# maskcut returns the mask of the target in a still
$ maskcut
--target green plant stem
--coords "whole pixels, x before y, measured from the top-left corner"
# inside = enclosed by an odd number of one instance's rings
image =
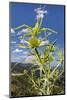
[[[39,23],[39,30],[41,28],[42,22],[42,18]]]
[[[49,63],[48,61],[49,65],[48,74],[50,74],[50,69],[51,71],[50,67],[50,63],[49,56],[49,52],[48,55],[48,59]]]
[[[42,63],[39,53],[37,49],[38,48],[35,48],[35,52],[40,62],[41,63]]]
[[[43,71],[42,66],[42,62],[38,51],[36,47],[35,49],[35,52],[37,55],[39,59],[41,65],[40,66],[40,78],[42,75],[42,69]],[[47,86],[46,93],[43,94],[45,95],[49,95],[50,91],[49,86]],[[50,73],[50,60],[49,63],[49,69],[48,73]],[[49,58],[49,52],[48,54],[48,60]],[[49,84],[49,83],[48,82],[48,84]]]
[[[42,62],[38,51],[36,47],[35,49],[35,52],[39,60],[40,64],[42,64]],[[40,78],[42,75],[42,69],[40,65]]]

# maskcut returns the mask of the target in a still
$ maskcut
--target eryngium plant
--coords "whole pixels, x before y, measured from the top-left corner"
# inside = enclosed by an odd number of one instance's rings
[[[31,70],[29,74],[28,70],[24,70],[23,74],[21,75],[26,75],[28,78],[29,83],[33,84],[32,85],[32,89],[30,90],[37,94],[38,95],[48,95],[55,94],[53,93],[54,89],[56,89],[58,90],[54,93],[57,94],[58,94],[59,85],[56,84],[57,79],[58,80],[60,80],[61,77],[64,72],[64,68],[62,67],[64,67],[63,62],[64,64],[64,56],[62,52],[63,51],[58,48],[57,49],[56,43],[56,39],[51,43],[49,39],[50,35],[55,34],[56,34],[58,33],[54,30],[46,27],[42,27],[42,23],[44,16],[47,12],[47,10],[44,10],[44,9],[40,7],[40,8],[35,9],[36,15],[36,22],[34,26],[34,27],[29,26],[25,24],[22,25],[13,29],[16,31],[17,30],[21,30],[19,33],[18,31],[18,35],[21,34],[20,39],[21,40],[23,40],[23,43],[17,45],[21,48],[26,48],[30,50],[32,52],[30,53],[31,59],[29,59],[32,64],[33,62],[33,68],[32,66]],[[53,61],[58,62],[56,63],[55,67],[53,64],[54,67],[52,67],[52,62],[55,62]],[[63,94],[64,92],[64,91],[62,88],[59,93],[59,94]],[[40,37],[43,32],[44,36],[43,38],[40,38]],[[54,56],[55,53],[57,53],[57,57]],[[41,53],[39,50],[40,46],[41,48]],[[56,57],[57,59],[57,61],[56,61]]]

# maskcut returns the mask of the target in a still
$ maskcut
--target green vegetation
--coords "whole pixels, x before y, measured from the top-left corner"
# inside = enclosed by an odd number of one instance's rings
[[[57,48],[56,44],[56,40],[55,40],[51,43],[49,39],[49,38],[53,33],[56,34],[57,34],[57,32],[49,28],[48,28],[43,27],[42,29],[42,22],[44,15],[44,11],[40,8],[39,10],[40,12],[38,16],[37,22],[36,22],[34,27],[29,27],[31,26],[25,25],[26,24],[20,26],[16,28],[15,27],[15,31],[22,28],[26,28],[27,32],[28,33],[22,34],[22,38],[20,39],[24,39],[25,44],[19,44],[17,45],[21,48],[26,48],[33,52],[33,55],[35,59],[34,60],[32,63],[33,65],[30,69],[30,70],[25,69],[21,71],[22,75],[18,76],[12,76],[11,81],[12,79],[11,84],[11,95],[14,96],[27,96],[46,95],[63,94],[64,94],[64,55],[60,49],[61,48]],[[43,32],[44,36],[42,39],[39,38]],[[52,62],[55,62],[53,61],[57,62],[55,66],[54,64],[52,67]],[[57,57],[56,58],[55,58],[54,54],[57,53]],[[41,48],[41,53],[39,50],[40,46]],[[32,57],[32,54],[31,55]],[[56,59],[57,58],[57,61]],[[19,68],[19,65],[18,66]]]

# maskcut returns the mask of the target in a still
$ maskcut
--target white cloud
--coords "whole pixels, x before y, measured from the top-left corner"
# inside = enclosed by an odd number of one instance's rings
[[[27,55],[29,53],[26,51],[22,53],[25,55]]]
[[[24,51],[22,50],[17,48],[12,52],[15,53],[19,53]]]
[[[13,41],[10,43],[15,44],[16,44],[16,41]]]
[[[25,59],[27,58],[27,55],[24,55],[24,51],[18,53],[16,53],[16,51],[18,52],[17,48],[16,50],[13,51],[14,53],[11,54],[11,61],[14,62],[25,63]],[[26,52],[26,51],[25,50],[25,52]]]
[[[12,27],[11,29],[11,33],[15,33],[15,31]]]
[[[24,39],[23,38],[20,42],[20,43],[24,43]]]
[[[31,31],[27,28],[23,29],[22,30],[23,33],[27,33]]]
[[[25,60],[25,63],[35,63],[36,62],[35,59],[34,55],[30,55],[32,56],[28,56]]]
[[[24,29],[23,29],[17,33],[19,34],[17,35],[21,35],[23,33],[30,33],[32,31],[30,29],[26,28]]]

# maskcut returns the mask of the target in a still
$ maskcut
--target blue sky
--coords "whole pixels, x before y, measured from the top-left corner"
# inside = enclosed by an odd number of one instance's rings
[[[50,41],[55,41],[53,40],[57,39],[57,43],[56,41],[57,45],[61,48],[64,48],[64,6],[62,5],[63,6],[59,5],[54,5],[38,4],[33,4],[17,3],[13,2],[15,3],[10,3],[10,28],[14,28],[23,24],[26,24],[30,26],[34,26],[36,21],[35,16],[36,18],[36,12],[35,14],[34,9],[38,8],[41,6],[39,5],[44,6],[45,6],[45,8],[48,12],[45,16],[43,20],[43,22],[42,26],[45,27],[49,27],[57,31],[58,32],[57,36],[56,34],[54,34],[50,37]],[[15,33],[10,33],[11,41],[10,39],[11,47],[11,61],[14,62],[18,62],[16,61],[20,62],[24,62],[26,58],[28,53],[26,52],[29,52],[25,49],[20,49],[17,47],[17,43],[19,42],[17,34],[17,32]]]

